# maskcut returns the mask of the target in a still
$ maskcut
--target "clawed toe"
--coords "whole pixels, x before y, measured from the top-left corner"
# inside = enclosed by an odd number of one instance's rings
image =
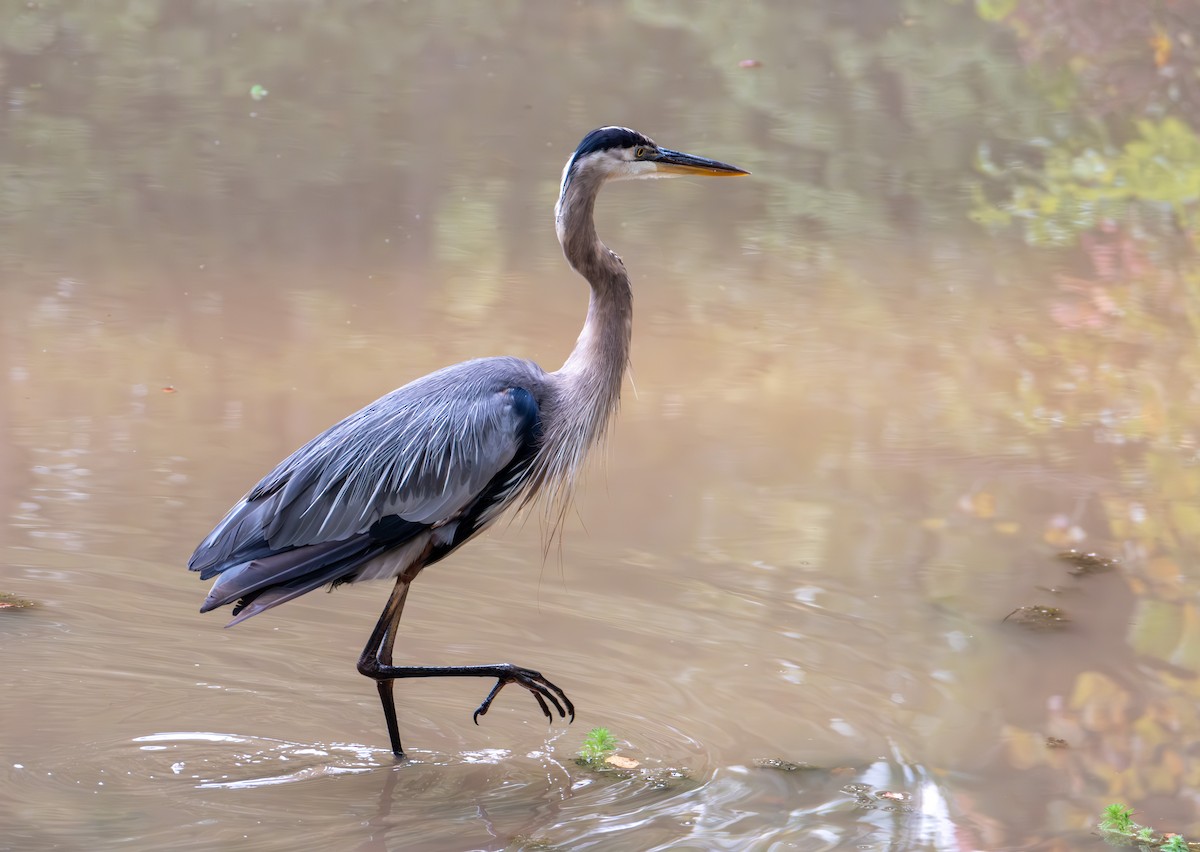
[[[473,720],[477,724],[480,716],[486,715],[492,703],[503,687],[511,683],[516,683],[530,692],[537,701],[541,710],[549,721],[553,723],[554,717],[551,706],[557,711],[560,717],[574,721],[575,712],[573,704],[561,688],[544,678],[539,672],[514,666],[506,666],[502,672],[497,675],[497,682],[484,700],[473,713]]]

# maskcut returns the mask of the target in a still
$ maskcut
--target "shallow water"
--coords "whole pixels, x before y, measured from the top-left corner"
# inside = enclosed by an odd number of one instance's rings
[[[1087,210],[995,221],[1035,151],[1048,162],[1098,113],[1130,130],[1141,106],[1057,95],[1012,17],[992,22],[968,4],[831,3],[747,5],[739,16],[701,4],[479,4],[452,15],[422,4],[106,4],[0,12],[0,276],[0,589],[37,601],[33,610],[0,610],[5,682],[0,705],[0,849],[1078,849],[1090,844],[1102,806],[1122,800],[1158,830],[1196,832],[1197,575],[1197,276],[1189,257],[1194,208],[1153,197],[1093,223]],[[487,684],[433,679],[396,688],[408,762],[393,761],[374,688],[353,666],[389,590],[380,583],[316,592],[226,632],[222,613],[197,614],[206,587],[184,569],[189,553],[234,500],[298,444],[382,393],[446,363],[486,354],[519,354],[554,368],[574,343],[587,289],[563,264],[550,216],[563,161],[586,130],[616,120],[671,146],[748,167],[751,179],[615,185],[600,200],[598,229],[630,267],[637,296],[633,366],[612,440],[592,464],[562,536],[548,543],[538,514],[499,527],[419,578],[403,620],[396,658],[424,664],[509,661],[539,669],[571,695],[578,719],[547,726],[530,697],[510,688],[477,727],[470,720]],[[574,761],[586,732],[608,726],[639,768],[598,772]],[[1110,571],[1079,571],[1057,554],[1071,548],[1120,560]],[[1060,607],[1066,620],[1047,625],[1022,615],[1026,606]],[[1183,86],[1171,114],[1196,127]]]

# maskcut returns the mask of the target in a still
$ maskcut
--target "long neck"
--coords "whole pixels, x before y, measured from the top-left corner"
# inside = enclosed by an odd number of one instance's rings
[[[602,181],[599,177],[583,173],[567,181],[556,208],[556,228],[567,261],[591,286],[588,314],[576,345],[562,367],[551,376],[557,392],[552,416],[544,425],[544,439],[537,466],[535,491],[545,486],[549,491],[551,511],[565,512],[577,474],[589,449],[602,438],[619,402],[620,388],[628,364],[632,329],[632,292],[623,261],[600,241],[595,230],[593,214],[596,195]]]
[[[629,279],[622,260],[601,242],[596,234],[593,215],[599,180],[584,174],[576,177],[568,183],[556,207],[556,228],[566,258],[572,267],[589,282],[591,290],[586,320],[572,352],[558,373],[569,386],[585,394],[585,398],[571,401],[597,404],[596,414],[606,422],[617,402],[622,379],[628,363],[632,324],[632,293]]]

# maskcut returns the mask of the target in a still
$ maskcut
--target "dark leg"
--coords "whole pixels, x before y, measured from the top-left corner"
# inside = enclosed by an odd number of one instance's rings
[[[399,576],[382,614],[358,662],[358,672],[376,680],[387,724],[393,753],[401,759],[404,755],[399,735],[392,688],[394,679],[422,677],[489,677],[497,679],[495,685],[473,715],[474,721],[488,712],[492,703],[503,687],[511,683],[518,684],[533,694],[545,716],[553,722],[552,704],[560,717],[574,719],[574,706],[562,689],[544,678],[539,672],[509,664],[466,666],[396,666],[392,664],[392,654],[398,625],[410,585],[421,569],[416,567]]]
[[[404,757],[395,709],[392,679],[377,678],[376,673],[381,666],[391,664],[396,632],[412,578],[401,575],[397,580],[386,605],[357,664],[360,673],[377,679],[377,686],[384,712],[392,750],[399,759]]]

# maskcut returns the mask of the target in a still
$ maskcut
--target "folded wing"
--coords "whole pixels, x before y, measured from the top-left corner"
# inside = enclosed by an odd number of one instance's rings
[[[188,565],[204,579],[218,576],[202,612],[239,600],[236,622],[328,583],[350,582],[359,579],[365,565],[390,552],[404,553],[409,560],[439,558],[488,524],[523,486],[525,472],[540,439],[541,417],[535,393],[543,374],[535,365],[516,359],[479,359],[436,372],[387,395],[330,428],[288,457],[237,503],[194,552]],[[384,574],[368,571],[369,576],[393,576],[406,566],[401,559]]]

